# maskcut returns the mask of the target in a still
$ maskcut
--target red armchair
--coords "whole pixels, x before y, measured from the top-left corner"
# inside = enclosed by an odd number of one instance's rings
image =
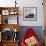
[[[30,41],[31,39],[33,39],[32,37],[33,35],[34,39],[36,38],[36,44],[34,46],[41,46],[40,42],[39,42],[36,37],[37,37],[36,33],[33,31],[33,29],[29,28],[26,30],[26,32],[25,32],[24,37],[22,38],[21,46],[33,46],[33,45],[27,45],[29,42],[26,43],[25,41],[28,41],[29,40]],[[31,39],[30,38],[31,38]],[[28,39],[28,40],[27,39]],[[30,40],[29,39],[30,39]],[[31,43],[30,44],[31,44]]]

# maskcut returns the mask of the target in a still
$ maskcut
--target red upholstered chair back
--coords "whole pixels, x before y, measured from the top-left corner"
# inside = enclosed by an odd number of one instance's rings
[[[32,28],[28,28],[25,33],[23,38],[22,39],[21,45],[24,46],[26,46],[25,39],[29,39],[28,38],[33,36],[36,37],[37,37],[37,35]],[[40,46],[40,45],[39,44],[39,46]]]

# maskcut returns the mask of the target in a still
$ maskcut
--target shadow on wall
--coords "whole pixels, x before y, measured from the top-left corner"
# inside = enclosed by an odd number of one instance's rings
[[[19,35],[20,43],[22,39],[25,32],[28,28],[32,28],[37,34],[37,36],[40,42],[42,43],[43,41],[43,35],[42,37],[43,33],[42,35],[43,29],[42,31],[42,26],[21,26],[20,28]]]

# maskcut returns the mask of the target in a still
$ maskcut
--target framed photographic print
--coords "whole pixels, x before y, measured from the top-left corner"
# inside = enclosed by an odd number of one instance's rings
[[[37,19],[37,8],[35,7],[23,7],[23,19],[26,20],[31,21],[29,20],[33,21],[36,21]]]
[[[12,15],[16,15],[17,13],[17,11],[13,9],[14,10],[10,10],[9,14]]]
[[[2,10],[2,15],[9,15],[9,10]]]

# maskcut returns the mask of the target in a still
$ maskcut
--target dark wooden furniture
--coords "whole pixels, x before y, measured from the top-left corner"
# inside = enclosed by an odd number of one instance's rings
[[[2,42],[3,46],[18,46],[18,41],[4,41],[6,42]]]
[[[2,38],[2,32],[5,32],[3,30],[7,28],[10,29],[15,32],[15,33],[19,31],[19,23],[18,19],[19,15],[19,7],[0,7],[0,28],[1,36],[0,40],[1,38],[0,45],[1,46],[18,46],[18,44],[19,40],[15,40],[17,39],[13,40],[12,39],[7,41],[6,40],[2,40],[3,36]],[[17,20],[16,23],[12,24],[9,24],[8,19],[9,16],[14,17],[12,16],[17,17],[16,20]],[[6,19],[5,20],[5,18],[6,18]],[[15,29],[16,29],[16,30],[15,31]]]
[[[0,40],[0,46],[2,46],[2,42]]]

